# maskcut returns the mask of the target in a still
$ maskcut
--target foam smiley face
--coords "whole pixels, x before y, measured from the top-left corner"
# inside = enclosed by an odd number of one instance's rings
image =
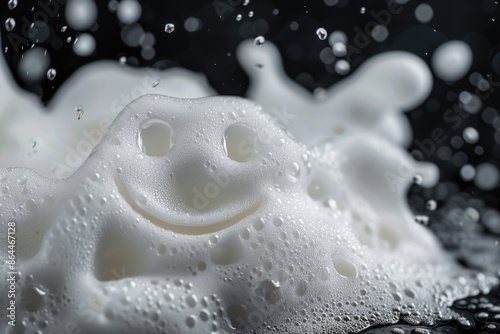
[[[267,189],[273,187],[277,166],[284,170],[295,163],[300,162],[300,144],[285,143],[286,134],[280,130],[262,131],[265,124],[274,123],[270,117],[262,113],[254,113],[260,108],[244,100],[220,98],[193,100],[168,99],[161,96],[152,96],[136,101],[129,105],[114,126],[115,136],[106,138],[102,146],[112,146],[119,141],[126,151],[115,157],[119,166],[114,177],[121,194],[137,212],[164,227],[178,233],[201,234],[222,230],[257,211],[268,198]],[[288,187],[295,187],[297,182],[289,182]]]
[[[57,180],[44,178],[26,168],[0,169],[0,227],[13,237],[0,240],[1,249],[14,248],[9,240],[15,239],[15,262],[9,252],[1,252],[2,274],[13,276],[12,281],[0,280],[0,291],[9,291],[13,286],[15,298],[0,294],[0,329],[9,334],[19,329],[8,324],[12,316],[28,332],[69,333],[178,333],[319,332],[326,328],[336,333],[353,332],[374,324],[398,321],[401,314],[409,321],[436,321],[436,314],[451,316],[445,305],[479,288],[487,289],[497,281],[485,277],[479,282],[473,272],[465,271],[454,264],[440,248],[430,232],[414,223],[402,197],[414,172],[424,171],[399,148],[375,136],[345,136],[330,145],[309,148],[295,141],[260,107],[244,99],[224,97],[180,99],[157,95],[148,95],[135,100],[124,109],[83,165],[69,179]],[[395,189],[383,177],[387,171],[397,173],[400,162],[407,167]],[[11,314],[12,299],[18,310]]]

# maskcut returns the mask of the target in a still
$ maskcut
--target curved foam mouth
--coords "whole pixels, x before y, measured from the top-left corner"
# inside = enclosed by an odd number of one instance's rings
[[[133,210],[154,224],[164,229],[169,230],[175,233],[189,235],[199,235],[215,233],[228,228],[238,223],[259,210],[265,200],[261,198],[253,205],[239,214],[223,221],[204,226],[181,226],[158,218],[140,208],[128,193],[121,180],[117,177],[115,177],[115,183],[121,195]]]

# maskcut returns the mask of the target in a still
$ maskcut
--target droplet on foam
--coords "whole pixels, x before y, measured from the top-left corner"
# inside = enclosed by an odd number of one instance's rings
[[[260,46],[264,44],[265,40],[264,36],[259,36],[254,39],[254,44],[258,46]]]
[[[358,270],[356,266],[350,261],[344,258],[340,257],[337,257],[333,259],[333,266],[337,273],[346,278],[356,278],[358,275]]]

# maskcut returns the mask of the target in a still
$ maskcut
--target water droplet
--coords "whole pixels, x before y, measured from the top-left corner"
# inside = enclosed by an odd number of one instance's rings
[[[75,110],[77,114],[77,119],[80,120],[82,118],[84,111],[82,106],[80,105],[78,105],[75,109]]]
[[[54,68],[50,68],[47,72],[47,77],[50,81],[54,80],[55,76],[56,78],[57,72]]]
[[[175,29],[175,25],[172,23],[167,23],[165,26],[165,32],[170,33],[172,33]]]
[[[241,13],[240,15],[239,13],[236,17],[236,21],[241,21],[242,17]]]
[[[286,173],[287,177],[290,181],[294,182],[298,181],[298,180],[300,176],[300,168],[299,164],[294,162],[287,168],[287,172]]]
[[[16,22],[14,18],[10,17],[8,18],[7,18],[5,22],[5,26],[7,31],[12,31],[14,28],[16,24]]]
[[[12,10],[16,8],[18,4],[18,0],[9,0],[8,2],[8,6],[9,10]]]
[[[429,217],[424,215],[418,215],[416,216],[415,217],[415,221],[419,224],[426,226],[428,225],[429,221]]]
[[[266,39],[262,36],[259,36],[254,39],[254,44],[258,46],[260,46],[264,44],[265,40]]]
[[[253,17],[254,13],[253,11],[250,11],[248,15],[249,17]]]
[[[426,203],[426,207],[429,211],[433,211],[437,208],[437,204],[435,200],[428,200]]]
[[[366,10],[366,8],[365,7],[361,7],[360,12],[361,14],[365,14]]]
[[[423,177],[419,174],[416,174],[413,178],[413,182],[418,185],[421,185],[423,181]]]
[[[316,33],[317,35],[320,40],[324,40],[326,39],[328,34],[327,35],[327,31],[323,28],[321,27],[317,29]]]
[[[63,32],[65,32],[67,30],[67,26],[63,26],[60,31]]]

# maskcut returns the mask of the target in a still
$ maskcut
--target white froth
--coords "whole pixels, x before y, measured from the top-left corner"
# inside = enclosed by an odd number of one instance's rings
[[[389,139],[396,140],[396,144],[407,145],[412,137],[405,117],[399,117],[399,113],[411,109],[424,101],[430,93],[432,86],[432,75],[424,61],[412,54],[404,52],[388,52],[369,59],[350,77],[329,89],[319,99],[294,82],[287,78],[282,66],[278,49],[270,42],[258,47],[248,41],[239,46],[238,57],[251,79],[251,85],[247,94],[249,98],[263,105],[266,110],[276,116],[281,123],[299,140],[308,144],[314,144],[335,138],[347,132],[351,132],[372,130]],[[391,125],[387,128],[384,124]]]
[[[432,57],[432,67],[435,74],[441,79],[445,81],[456,81],[466,75],[472,64],[473,54],[469,46],[465,42],[454,40],[445,43],[439,46],[434,53]]]
[[[269,41],[257,47],[251,40],[240,47],[238,57],[253,80],[249,96],[265,107],[244,99],[225,97],[195,98],[214,94],[202,78],[180,69],[163,72],[132,69],[109,61],[85,66],[66,82],[52,102],[47,114],[32,95],[11,89],[8,76],[0,80],[0,122],[0,165],[19,168],[0,168],[0,224],[5,231],[9,222],[16,222],[19,278],[17,289],[25,307],[18,308],[18,323],[26,322],[25,332],[80,331],[84,333],[198,333],[265,332],[268,325],[280,332],[319,332],[325,328],[336,333],[355,332],[371,325],[396,322],[402,315],[407,321],[431,323],[453,315],[448,307],[454,299],[486,290],[497,280],[460,268],[440,247],[432,233],[415,222],[404,196],[416,176],[423,186],[433,186],[439,177],[435,165],[415,162],[400,145],[408,142],[409,128],[401,112],[415,107],[427,97],[431,88],[431,73],[421,59],[405,52],[391,52],[371,58],[347,79],[316,98],[285,77],[276,48]],[[5,313],[7,300],[0,296],[0,331],[7,327]],[[493,171],[486,166],[479,170],[475,182],[482,185]],[[86,112],[79,121],[73,112],[79,104]],[[148,93],[170,94],[189,100]],[[1,71],[7,73],[5,64],[0,60]],[[8,247],[3,238],[0,247]]]
[[[0,150],[0,167],[17,167],[21,166],[31,168],[43,176],[62,178],[70,176],[84,161],[101,138],[118,113],[131,101],[143,95],[156,93],[178,97],[202,97],[216,94],[208,85],[204,76],[181,69],[170,69],[166,71],[158,71],[120,66],[117,62],[105,61],[84,66],[65,82],[60,91],[52,100],[47,111],[41,104],[38,98],[21,90],[12,88],[12,79],[2,56],[0,59],[0,69],[3,74],[0,78]],[[80,121],[73,112],[79,104],[86,112]],[[43,74],[44,79],[47,70]]]

